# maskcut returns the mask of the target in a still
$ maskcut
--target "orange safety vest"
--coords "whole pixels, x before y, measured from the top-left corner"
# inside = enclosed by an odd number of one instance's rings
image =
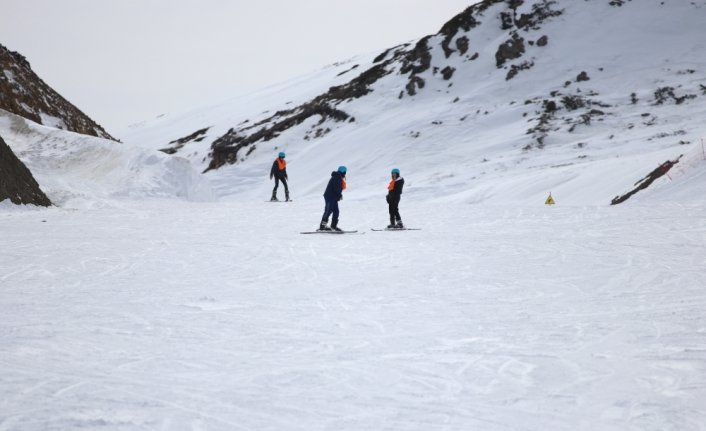
[[[388,191],[391,192],[394,188],[395,184],[395,180],[393,180],[395,179],[391,180],[388,186]]]
[[[278,158],[275,160],[277,161],[279,170],[282,171],[286,168],[286,162],[284,159]]]

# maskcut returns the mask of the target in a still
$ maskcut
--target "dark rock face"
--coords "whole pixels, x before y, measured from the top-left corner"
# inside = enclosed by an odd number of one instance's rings
[[[206,171],[220,167],[227,163],[235,163],[238,159],[238,152],[245,147],[252,146],[249,151],[255,150],[253,144],[259,141],[268,141],[277,137],[281,133],[297,125],[314,116],[320,116],[317,126],[319,126],[329,119],[339,122],[352,119],[346,112],[339,110],[328,105],[323,99],[308,103],[289,111],[281,111],[257,125],[272,124],[268,127],[266,126],[251,134],[243,133],[245,131],[232,128],[224,135],[218,138],[212,145],[212,160]]]
[[[460,29],[462,29],[466,32],[480,24],[476,19],[473,13],[472,14],[473,6],[462,13],[457,15],[445,24],[441,29],[439,33],[445,37],[441,45],[446,57],[449,58],[454,51],[450,46],[452,40]]]
[[[528,30],[531,29],[539,30],[539,25],[547,19],[553,17],[559,16],[563,13],[562,11],[553,9],[553,6],[557,3],[553,0],[543,0],[542,2],[534,4],[532,7],[532,12],[528,14],[522,14],[518,17],[515,17],[515,24],[518,29]]]
[[[168,154],[174,154],[180,149],[190,142],[199,142],[205,139],[205,135],[210,128],[211,127],[206,127],[195,132],[187,136],[172,141],[168,144],[172,147],[165,148],[158,150]]]
[[[501,24],[501,29],[504,30],[508,30],[514,27],[514,19],[513,14],[509,11],[504,11],[506,12],[501,12],[500,16]]]
[[[624,202],[638,192],[647,188],[657,179],[664,175],[675,165],[679,162],[683,155],[680,155],[676,160],[668,160],[663,163],[662,164],[636,183],[634,188],[625,194],[617,196],[611,201],[611,205],[616,205]]]
[[[462,36],[456,40],[456,46],[462,56],[463,55],[468,51],[469,45],[469,41],[468,37],[464,36]]]
[[[406,74],[411,72],[411,74],[418,74],[430,69],[432,58],[428,44],[428,42],[431,36],[427,36],[419,41],[415,46],[414,49],[407,53],[402,60],[402,65],[400,69],[400,74]]]
[[[537,40],[537,46],[542,47],[546,46],[548,43],[548,36],[544,35]]]
[[[506,76],[506,81],[508,81],[515,77],[519,72],[523,70],[527,70],[533,67],[534,66],[534,62],[526,61],[519,64],[510,66],[510,69]]]
[[[58,127],[74,132],[108,139],[115,140],[98,124],[56,92],[33,72],[28,61],[19,53],[10,51],[0,44],[0,108],[38,123],[53,126],[57,124],[45,124],[43,118],[52,117],[59,123]]]
[[[654,92],[655,101],[652,105],[661,105],[665,103],[670,100],[674,100],[675,104],[679,105],[683,103],[687,100],[693,99],[697,97],[696,95],[692,94],[688,94],[680,96],[677,96],[673,87],[667,87],[660,88]]]
[[[447,67],[441,70],[442,75],[444,80],[448,80],[451,79],[456,69],[452,67],[448,66]]]
[[[508,40],[499,46],[495,56],[496,58],[496,66],[499,68],[503,66],[506,61],[519,58],[524,54],[525,50],[524,39],[515,33],[513,33],[512,38]]]
[[[407,93],[411,96],[413,96],[417,94],[416,88],[420,88],[418,89],[424,88],[425,84],[425,81],[421,78],[417,76],[415,76],[411,78],[406,87]]]
[[[15,204],[29,204],[41,206],[52,206],[51,202],[43,192],[27,167],[20,161],[0,136],[0,201],[8,199]]]

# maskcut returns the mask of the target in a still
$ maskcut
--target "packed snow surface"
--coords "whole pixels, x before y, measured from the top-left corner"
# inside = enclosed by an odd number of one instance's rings
[[[341,226],[361,232],[349,235],[299,235],[317,225],[322,202],[308,200],[290,203],[246,202],[204,203],[158,201],[77,211],[64,209],[0,211],[0,317],[0,430],[104,429],[109,430],[437,430],[468,429],[499,430],[703,430],[706,425],[706,205],[673,203],[616,207],[428,205],[402,200],[402,213],[407,224],[424,230],[403,232],[370,232],[386,223],[386,207],[380,201],[342,201]]]

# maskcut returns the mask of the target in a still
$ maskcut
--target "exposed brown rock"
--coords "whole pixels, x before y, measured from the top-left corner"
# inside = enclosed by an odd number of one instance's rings
[[[499,68],[503,66],[506,61],[521,57],[525,52],[524,39],[516,33],[513,33],[511,38],[499,46],[495,56],[496,58],[496,66]]]
[[[462,56],[463,55],[468,51],[469,45],[469,41],[468,37],[464,36],[457,38],[456,41],[456,46]]]
[[[663,163],[638,182],[635,183],[635,187],[627,193],[621,196],[617,196],[611,201],[611,205],[619,204],[627,200],[639,191],[647,188],[657,179],[666,174],[673,166],[677,164],[683,155],[680,155],[676,160],[668,160]]]
[[[0,202],[8,199],[15,204],[28,204],[42,206],[52,206],[51,202],[41,189],[29,170],[16,156],[4,140],[0,136]]]
[[[206,138],[205,137],[206,132],[210,129],[210,127],[206,127],[195,132],[187,136],[172,141],[168,144],[172,147],[165,148],[158,150],[168,154],[173,154],[190,142],[199,142]]]
[[[417,94],[416,89],[419,88],[419,89],[424,88],[425,84],[425,81],[421,78],[417,76],[413,76],[408,83],[406,87],[407,93],[411,96],[413,96]]]
[[[35,74],[27,60],[21,54],[9,50],[0,44],[0,108],[40,124],[44,124],[43,118],[53,117],[61,121],[59,127],[74,132],[114,140],[104,129],[76,107],[60,95]]]
[[[444,80],[450,80],[453,75],[456,69],[452,67],[448,66],[441,70],[441,74],[442,74]]]

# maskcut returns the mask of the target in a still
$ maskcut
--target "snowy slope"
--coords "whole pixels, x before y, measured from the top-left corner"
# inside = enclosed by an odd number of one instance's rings
[[[206,174],[221,192],[250,199],[268,195],[267,169],[278,150],[288,151],[292,183],[298,197],[319,196],[330,171],[341,163],[350,167],[351,198],[367,198],[379,193],[392,166],[400,167],[408,179],[408,194],[416,199],[449,199],[472,203],[487,202],[541,204],[550,190],[568,204],[607,204],[664,161],[684,155],[681,173],[689,178],[703,170],[701,141],[706,135],[706,127],[699,120],[706,112],[706,47],[702,42],[706,3],[648,0],[637,2],[565,1],[531,1],[513,9],[506,1],[486,1],[472,7],[445,26],[442,32],[412,44],[396,47],[375,60],[371,54],[208,109],[147,122],[120,134],[127,142],[157,148],[175,148],[170,142],[208,127],[208,131],[174,151],[206,169],[214,164],[212,144],[230,136],[248,138],[303,110],[276,115],[318,99],[311,96],[331,94],[331,86],[344,86],[361,72],[384,66],[388,73],[373,82],[363,97],[325,98],[325,103],[355,118],[343,122],[315,115],[298,125],[274,134],[271,140],[260,139],[238,151],[235,165],[226,165]],[[499,47],[514,37],[522,39],[525,53],[498,66]],[[694,190],[684,192],[674,183],[672,189],[682,196],[702,196],[704,187],[691,180]],[[413,85],[416,95],[410,96],[408,86],[420,78],[425,86]],[[443,45],[449,34],[452,51],[447,58]],[[454,22],[467,22],[472,16],[475,23],[466,30]],[[455,46],[465,37],[468,47],[464,54]],[[426,70],[422,64],[426,50],[431,55]],[[512,23],[504,26],[502,14],[510,14]],[[634,199],[649,198],[650,190],[638,194]],[[448,80],[442,76],[445,69],[454,71]],[[516,76],[506,79],[513,68],[518,69]],[[549,102],[557,106],[554,112],[546,109]],[[528,26],[522,14],[533,17]],[[578,78],[584,71],[588,81]],[[547,43],[539,46],[544,35]]]
[[[343,236],[303,236],[298,231],[316,226],[320,203],[271,204],[259,201],[186,204],[172,200],[105,209],[0,212],[0,366],[0,430],[303,430],[370,430],[601,431],[649,430],[700,431],[706,429],[706,206],[677,203],[607,207],[537,207],[474,205],[455,210],[403,200],[403,217],[425,230]],[[386,208],[375,202],[344,202],[341,225],[362,230],[385,224]]]
[[[267,430],[702,431],[706,430],[706,159],[701,147],[705,99],[699,89],[706,73],[703,38],[704,1],[556,1],[563,14],[542,21],[540,29],[502,28],[500,14],[508,10],[507,2],[484,2],[475,27],[455,32],[448,46],[459,50],[456,39],[468,35],[468,53],[444,54],[445,34],[430,37],[430,68],[415,73],[426,85],[409,96],[410,73],[399,73],[418,42],[394,48],[377,62],[395,71],[377,78],[362,97],[322,100],[356,120],[320,122],[318,115],[243,149],[236,161],[201,174],[211,163],[211,143],[224,136],[246,137],[302,111],[297,109],[369,69],[380,53],[363,56],[252,94],[186,114],[169,115],[131,127],[120,144],[50,129],[2,113],[0,132],[58,206],[43,210],[0,204],[0,431],[88,430]],[[320,223],[323,189],[330,171],[341,163],[349,165],[348,187],[341,203],[341,227],[360,231],[350,235],[299,235]],[[422,231],[371,232],[387,223],[386,186],[392,166],[400,167],[407,181],[400,208],[405,223]],[[294,203],[269,204],[268,170],[277,151],[286,150]],[[674,169],[621,206],[608,204],[664,161],[684,155]],[[527,45],[524,55],[497,68],[495,54],[514,30],[527,41],[548,35],[547,46]],[[570,111],[561,99],[581,94],[592,103]],[[535,65],[506,80],[510,67],[526,61]],[[657,105],[655,90],[673,86],[673,94]],[[543,116],[550,127],[527,134]],[[447,65],[457,69],[448,81],[440,75]],[[516,22],[536,1],[517,8]],[[558,205],[542,205],[550,190]],[[588,113],[591,124],[574,124]],[[582,70],[591,80],[575,82]]]
[[[174,198],[199,201],[214,200],[214,195],[211,186],[192,166],[189,161],[178,157],[170,157],[154,150],[135,148],[104,139],[78,134],[40,125],[0,109],[0,135],[33,173],[42,188],[54,204],[63,207],[79,208],[114,204],[122,200],[142,200],[148,198]]]

